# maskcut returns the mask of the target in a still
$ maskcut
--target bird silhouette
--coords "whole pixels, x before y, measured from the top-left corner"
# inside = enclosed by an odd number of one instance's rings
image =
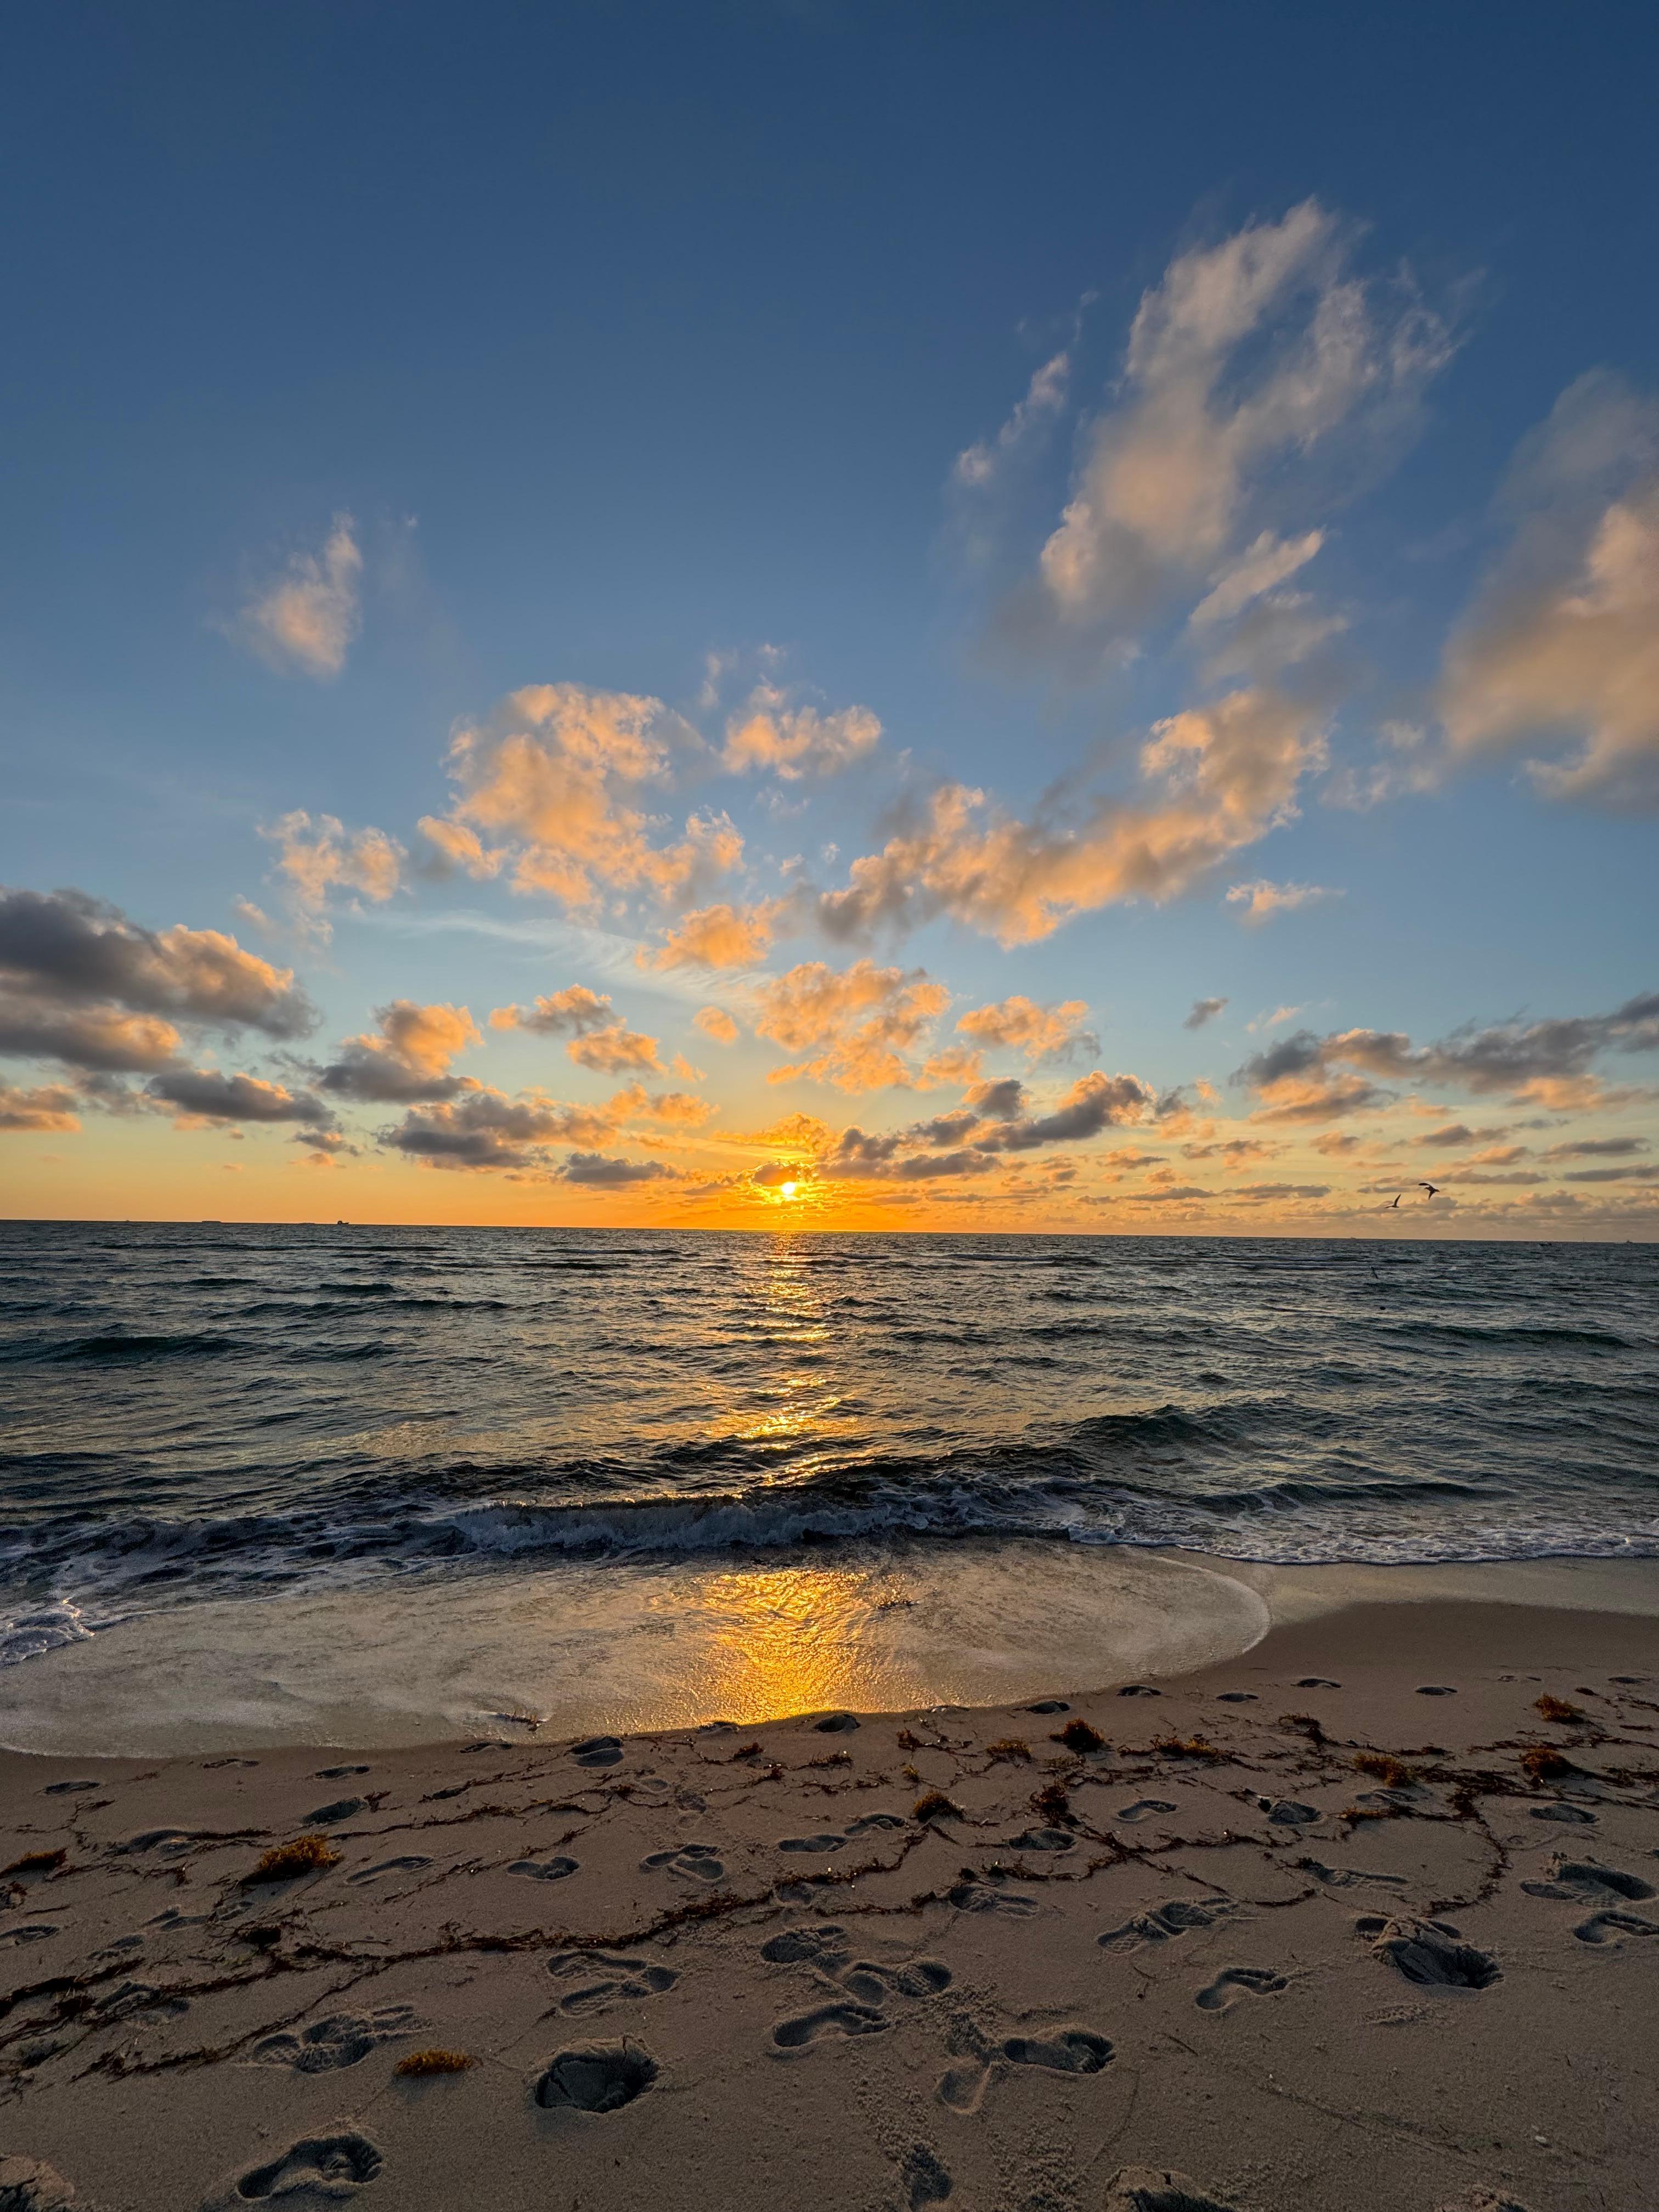
[[[1424,1188],[1428,1194],[1428,1200],[1431,1201],[1432,1198],[1437,1194],[1439,1187],[1434,1186],[1431,1183],[1419,1181],[1419,1187]]]
[[[1392,1203],[1391,1210],[1397,1208],[1401,1202],[1401,1194],[1397,1194]]]

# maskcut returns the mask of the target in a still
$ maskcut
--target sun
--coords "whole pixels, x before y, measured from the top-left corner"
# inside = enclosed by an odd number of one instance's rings
[[[787,1181],[779,1185],[780,1194],[783,1200],[789,1200],[794,1198],[799,1187],[799,1182],[793,1181]]]

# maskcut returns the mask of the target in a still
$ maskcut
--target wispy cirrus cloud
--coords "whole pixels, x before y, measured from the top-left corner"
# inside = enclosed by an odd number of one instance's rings
[[[1456,341],[1449,316],[1427,305],[1406,275],[1379,282],[1351,273],[1358,230],[1311,199],[1275,222],[1252,223],[1223,241],[1180,254],[1140,302],[1129,337],[1119,398],[1090,425],[1070,501],[1041,552],[1039,582],[1051,611],[1063,623],[1120,630],[1154,611],[1170,595],[1200,586],[1207,623],[1233,613],[1315,557],[1322,541],[1318,530],[1281,539],[1262,510],[1297,483],[1328,501],[1414,434],[1424,389],[1452,356]]]
[[[1451,753],[1462,758],[1536,747],[1527,766],[1536,787],[1547,797],[1650,808],[1659,805],[1659,399],[1635,392],[1614,376],[1599,372],[1580,379],[1564,393],[1547,422],[1523,444],[1512,470],[1505,501],[1516,519],[1512,542],[1448,647],[1439,701]]]
[[[1316,884],[1276,883],[1264,878],[1232,885],[1226,893],[1224,903],[1243,907],[1242,921],[1259,925],[1280,914],[1344,896],[1342,890]]]
[[[298,672],[325,682],[340,675],[361,626],[360,597],[363,561],[351,515],[337,514],[320,552],[295,554],[281,574],[256,588],[229,627],[231,634],[279,672]]]

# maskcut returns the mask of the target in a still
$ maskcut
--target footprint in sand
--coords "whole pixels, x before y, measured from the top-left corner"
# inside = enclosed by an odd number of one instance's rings
[[[1252,1800],[1257,1809],[1264,1814],[1270,1823],[1285,1826],[1302,1826],[1317,1822],[1322,1816],[1316,1809],[1299,1802],[1257,1796]]]
[[[761,1945],[760,1956],[769,1963],[792,1964],[810,1960],[816,1961],[842,1951],[846,1933],[839,1924],[823,1923],[784,1930]]]
[[[725,1878],[725,1868],[712,1845],[691,1842],[674,1850],[664,1850],[651,1854],[640,1862],[641,1870],[666,1872],[674,1878],[707,1884],[718,1883]]]
[[[846,1733],[859,1729],[861,1724],[858,1717],[848,1712],[837,1712],[821,1718],[813,1723],[814,1731],[830,1733]]]
[[[1233,2209],[1206,2192],[1202,2185],[1186,2174],[1174,2170],[1135,2166],[1121,2168],[1109,2180],[1101,2212],[1233,2212]]]
[[[141,1832],[111,1846],[112,1856],[139,1855],[154,1851],[164,1857],[182,1856],[191,1850],[194,1839],[185,1832],[167,1828],[158,1828]]]
[[[285,2065],[301,2074],[312,2074],[341,2069],[356,2064],[384,2044],[407,2037],[425,2025],[407,2005],[384,2008],[363,2015],[338,2013],[318,2021],[298,2033],[284,2033],[268,2037],[254,2045],[252,2057],[261,2063]]]
[[[1077,1838],[1065,1831],[1049,1826],[1026,1830],[1002,1847],[1011,1850],[1060,1853],[1068,1852],[1077,1848]]]
[[[574,2046],[556,2055],[540,2076],[534,2091],[535,2103],[547,2109],[572,2109],[592,2114],[608,2114],[633,2101],[658,2078],[659,2064],[643,2047],[623,2038],[623,2041]]]
[[[936,2155],[925,2146],[916,2144],[906,2154],[901,2164],[901,2175],[905,2185],[908,2212],[921,2212],[925,2206],[945,2202],[952,2194],[952,2178]]]
[[[1153,1816],[1170,1814],[1177,1809],[1174,1804],[1166,1801],[1143,1799],[1119,1810],[1115,1817],[1127,1823],[1136,1824]]]
[[[1553,1900],[1583,1902],[1615,1897],[1629,1901],[1650,1900],[1655,1894],[1654,1887],[1637,1875],[1591,1861],[1572,1861],[1558,1855],[1552,1861],[1547,1881],[1523,1882],[1521,1886],[1525,1894]]]
[[[877,2006],[893,1995],[920,1998],[940,1994],[953,1980],[951,1970],[939,1960],[915,1959],[891,1966],[865,1960],[856,1961],[834,1976],[861,2005]]]
[[[1099,1947],[1115,1952],[1130,1951],[1176,1938],[1192,1929],[1207,1928],[1234,1908],[1230,1901],[1214,1900],[1202,1905],[1184,1900],[1176,1900],[1133,1918],[1121,1926],[1097,1937]]]
[[[566,1856],[555,1856],[545,1859],[528,1857],[510,1863],[507,1869],[509,1873],[544,1881],[556,1881],[567,1878],[579,1870],[580,1863]]]
[[[578,1984],[558,2000],[557,2010],[563,2015],[579,2015],[599,2012],[617,2002],[641,1999],[665,1992],[675,1986],[680,1976],[675,1970],[608,1953],[573,1951],[553,1955],[548,1961],[548,1972],[560,1980],[577,1979]]]
[[[1455,1689],[1451,1686],[1436,1685],[1419,1686],[1416,1693],[1420,1695],[1434,1697],[1441,1697],[1456,1694]]]
[[[1567,1825],[1596,1825],[1597,1815],[1583,1808],[1568,1803],[1557,1802],[1530,1808],[1531,1818]]]
[[[1030,1714],[1044,1716],[1068,1712],[1071,1709],[1069,1704],[1065,1700],[1055,1698],[1048,1698],[1030,1705],[1025,1709]]]
[[[885,2031],[891,2024],[875,2008],[862,2003],[826,2005],[775,2023],[772,2030],[772,2044],[780,2050],[802,2049],[827,2035],[850,2037]]]
[[[1245,1692],[1241,1691],[1231,1691],[1218,1693],[1218,1701],[1233,1704],[1258,1701],[1256,1693]]]
[[[1330,1868],[1311,1858],[1305,1857],[1296,1862],[1299,1869],[1310,1874],[1316,1881],[1328,1887],[1343,1888],[1359,1885],[1401,1887],[1405,1886],[1406,1877],[1398,1875],[1368,1872],[1358,1869]]]
[[[1074,2075],[1093,2075],[1103,2069],[1115,2055],[1111,2041],[1095,2033],[1079,2028],[1063,2030],[1048,2039],[1013,2036],[1000,2045],[1000,2056],[1013,2064]]]
[[[1209,1984],[1199,1992],[1194,2001],[1200,2008],[1212,2012],[1226,2011],[1243,1993],[1260,1996],[1281,1992],[1286,1986],[1286,1977],[1268,1970],[1239,1967],[1224,1970]]]
[[[361,1884],[377,1880],[392,1874],[419,1872],[434,1863],[429,1856],[416,1854],[410,1854],[382,1861],[353,1874],[347,1878],[353,1883]]]
[[[349,1796],[333,1801],[306,1814],[301,1825],[307,1827],[334,1824],[354,1817],[367,1809],[366,1801],[361,1797]]]
[[[988,1873],[981,1876],[970,1874],[947,1893],[948,1902],[959,1910],[984,1912],[1000,1912],[1018,1917],[1029,1917],[1040,1909],[1037,1901],[1027,1894],[1006,1887],[995,1876]]]
[[[314,1778],[335,1780],[368,1773],[371,1770],[368,1764],[350,1764],[337,1765],[317,1771]]]
[[[32,1923],[16,1927],[0,1932],[0,1948],[14,1948],[47,1939],[60,1932],[59,1925],[49,1923]],[[0,2197],[0,2212],[3,2212],[3,2199]]]
[[[588,1768],[609,1767],[619,1762],[623,1756],[622,1741],[613,1736],[595,1736],[571,1746],[571,1753],[577,1765]]]
[[[1072,2027],[1047,2039],[1013,2036],[988,2048],[975,2036],[970,2045],[978,2054],[947,2069],[936,2085],[935,2100],[959,2115],[971,2115],[978,2111],[989,2086],[1001,2076],[1008,2064],[1074,2075],[1091,2075],[1102,2071],[1115,2054],[1110,2041],[1091,2031]]]
[[[1162,1696],[1162,1692],[1153,1686],[1141,1684],[1132,1684],[1120,1687],[1117,1692],[1120,1697],[1133,1697],[1140,1698]]]
[[[1298,1679],[1296,1687],[1305,1689],[1321,1689],[1334,1690],[1340,1688],[1341,1683],[1330,1679],[1311,1676]]]
[[[52,1795],[80,1793],[97,1789],[100,1785],[94,1779],[76,1779],[62,1781],[46,1786],[43,1794]]]
[[[235,2185],[235,2196],[246,2202],[286,2197],[340,2197],[374,2180],[382,2168],[382,2155],[377,2146],[361,2134],[343,2133],[301,2138],[277,2159],[242,2176]]]
[[[1492,1956],[1456,1940],[1457,1929],[1446,1923],[1366,1917],[1355,1923],[1355,1933],[1370,1942],[1373,1955],[1389,1965],[1410,1982],[1429,1988],[1484,1990],[1501,1978],[1501,1970]]]
[[[779,1851],[838,1851],[844,1843],[852,1843],[854,1836],[866,1836],[873,1829],[890,1829],[905,1826],[905,1815],[894,1812],[867,1812],[861,1820],[850,1820],[845,1829],[824,1829],[816,1836],[786,1836],[779,1844]]]
[[[1659,1923],[1636,1914],[1617,1911],[1607,1911],[1596,1914],[1572,1930],[1577,1939],[1589,1945],[1596,1946],[1617,1942],[1625,1938],[1659,1936]]]

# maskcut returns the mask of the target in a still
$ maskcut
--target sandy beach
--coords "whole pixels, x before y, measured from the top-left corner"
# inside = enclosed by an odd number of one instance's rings
[[[554,1744],[541,1735],[356,1754],[295,1749],[152,1761],[4,1755],[0,2205],[27,2211],[178,2212],[252,2202],[406,2208],[814,2207],[1351,2212],[1353,2207],[1635,2212],[1656,2201],[1651,2063],[1659,2002],[1659,1619],[1422,1598],[1362,1602],[1277,1627],[1245,1655],[1196,1674],[1106,1684],[1017,1707],[848,1715]],[[297,1871],[261,1861],[305,1838]]]

